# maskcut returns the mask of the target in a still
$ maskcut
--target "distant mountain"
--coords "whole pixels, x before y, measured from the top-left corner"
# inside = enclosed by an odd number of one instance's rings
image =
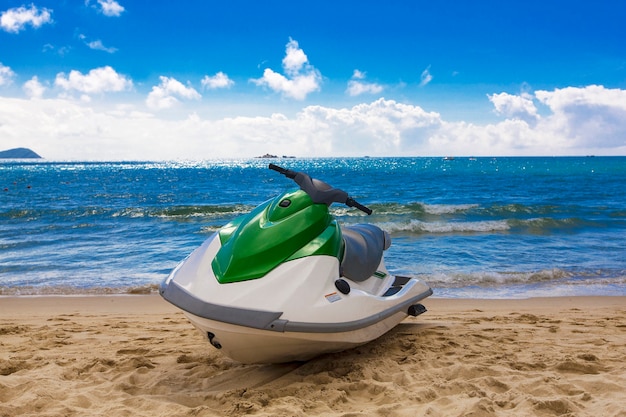
[[[0,159],[33,159],[40,158],[42,157],[30,149],[26,148],[15,148],[7,150],[3,151],[0,151]]]

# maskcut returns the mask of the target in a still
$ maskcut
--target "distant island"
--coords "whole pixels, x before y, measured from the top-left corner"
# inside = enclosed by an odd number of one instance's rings
[[[268,158],[279,158],[279,156],[267,153],[265,154],[260,156],[254,157],[259,159]],[[283,155],[282,158],[296,158],[295,156],[291,156]]]
[[[0,159],[39,159],[42,157],[30,149],[26,148],[15,148],[7,150],[3,151],[0,151]]]

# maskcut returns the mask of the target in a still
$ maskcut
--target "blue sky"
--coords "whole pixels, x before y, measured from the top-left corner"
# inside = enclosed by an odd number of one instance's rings
[[[99,0],[34,0],[30,2],[3,0],[0,4],[0,149],[26,146],[51,159],[198,159],[251,156],[269,153],[303,156],[502,155],[626,155],[626,6],[624,1],[385,1],[252,2]]]

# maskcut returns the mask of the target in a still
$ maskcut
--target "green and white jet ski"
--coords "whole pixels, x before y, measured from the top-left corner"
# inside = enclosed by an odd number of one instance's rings
[[[232,359],[244,363],[272,363],[306,360],[323,353],[340,351],[366,343],[386,333],[409,315],[416,316],[427,310],[419,302],[432,294],[431,288],[418,278],[391,275],[385,267],[383,253],[391,244],[390,235],[371,223],[341,227],[329,212],[331,203],[342,203],[371,215],[371,210],[349,197],[347,193],[303,173],[289,170],[270,164],[269,168],[293,180],[300,187],[273,198],[222,227],[176,267],[160,287],[160,293],[164,299],[181,309],[191,322],[213,346]]]

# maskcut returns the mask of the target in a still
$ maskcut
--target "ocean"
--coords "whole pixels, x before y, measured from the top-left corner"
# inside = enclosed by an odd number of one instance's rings
[[[306,173],[344,190],[374,211],[371,216],[334,204],[331,211],[344,224],[371,222],[390,232],[393,241],[385,256],[388,269],[393,273],[418,276],[432,286],[435,297],[466,298],[517,298],[541,296],[626,295],[626,157],[597,157],[365,158],[294,158],[160,162],[62,162],[35,160],[6,160],[0,163],[0,295],[95,294],[127,294],[156,292],[159,284],[184,257],[225,223],[296,184],[266,167],[269,162]]]

